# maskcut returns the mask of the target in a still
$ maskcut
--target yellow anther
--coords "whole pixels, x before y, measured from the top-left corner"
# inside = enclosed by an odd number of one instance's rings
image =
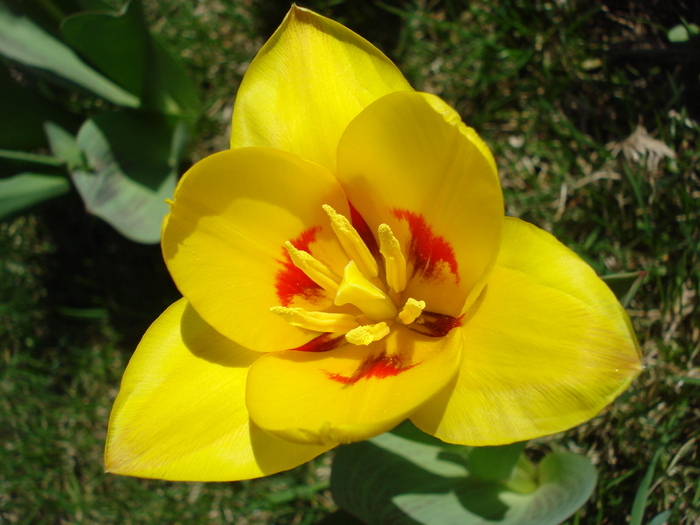
[[[360,326],[347,332],[345,335],[346,340],[351,344],[360,345],[368,345],[385,337],[390,333],[390,328],[386,322],[382,322],[371,325]]]
[[[370,282],[360,270],[354,261],[350,261],[345,268],[342,280],[338,288],[334,303],[338,306],[352,304],[359,308],[367,317],[374,321],[381,321],[395,318],[398,312],[393,302],[385,293]]]
[[[344,333],[355,328],[359,325],[354,316],[349,314],[321,312],[311,312],[307,311],[302,308],[289,308],[280,306],[270,308],[271,312],[281,317],[291,325],[320,332],[331,332]]]
[[[415,319],[419,317],[426,306],[426,303],[423,301],[419,301],[409,297],[398,316],[400,320],[403,324],[408,325],[412,323]]]
[[[338,214],[330,205],[322,205],[331,220],[331,225],[343,248],[346,253],[351,260],[355,261],[362,272],[365,276],[371,279],[378,276],[378,267],[376,261],[366,245],[356,230],[345,216]]]
[[[336,293],[339,284],[341,280],[331,269],[308,253],[297,249],[288,240],[284,245],[294,265],[300,269],[313,281],[324,289],[332,293]]]
[[[384,258],[386,269],[386,279],[387,283],[392,290],[397,293],[402,292],[405,288],[407,284],[406,269],[406,261],[404,256],[401,251],[400,243],[393,233],[388,224],[381,224],[378,229],[380,247],[380,251]]]

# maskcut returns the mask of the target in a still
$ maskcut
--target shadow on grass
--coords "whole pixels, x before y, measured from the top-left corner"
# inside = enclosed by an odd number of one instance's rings
[[[41,215],[55,247],[55,251],[47,262],[47,275],[45,279],[50,316],[50,329],[79,339],[88,319],[105,320],[116,333],[120,346],[133,350],[147,328],[169,305],[180,297],[163,261],[159,245],[143,245],[127,240],[102,220],[90,215],[86,212],[78,196],[75,192],[50,203],[42,209]]]

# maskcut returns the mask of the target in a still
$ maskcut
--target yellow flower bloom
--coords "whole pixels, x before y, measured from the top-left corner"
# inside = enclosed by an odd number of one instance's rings
[[[196,164],[181,180],[163,228],[163,252],[168,267],[184,298],[172,305],[148,330],[128,366],[111,418],[106,451],[106,469],[114,473],[179,480],[236,480],[266,475],[299,465],[333,446],[376,436],[409,417],[419,428],[448,442],[470,445],[499,445],[561,431],[593,417],[629,385],[641,367],[639,350],[627,316],[609,289],[581,259],[545,232],[519,220],[503,217],[502,194],[493,157],[476,133],[437,97],[413,91],[393,64],[375,48],[343,26],[296,6],[252,63],[239,92],[233,118],[231,148]]]

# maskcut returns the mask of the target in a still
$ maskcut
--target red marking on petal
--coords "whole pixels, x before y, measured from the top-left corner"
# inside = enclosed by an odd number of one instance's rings
[[[289,254],[286,249],[282,246],[283,260],[278,261],[284,267],[278,271],[275,276],[275,290],[281,305],[287,307],[293,302],[296,297],[301,297],[308,301],[312,301],[317,300],[323,296],[324,290],[316,283],[312,280],[300,269],[294,265]],[[290,241],[295,248],[308,252],[310,244],[315,241],[317,233],[321,230],[321,227],[317,226],[305,230],[296,238]]]
[[[427,279],[439,277],[439,268],[443,263],[447,265],[459,284],[460,279],[458,271],[458,264],[451,244],[443,237],[435,234],[430,226],[422,215],[407,210],[395,209],[391,213],[399,220],[405,220],[408,224],[411,236],[408,257],[413,264],[413,275],[418,274]]]
[[[441,337],[445,336],[454,328],[461,326],[461,321],[463,316],[456,318],[446,314],[442,314],[424,311],[415,321],[408,326],[409,329],[430,337]]]
[[[345,339],[344,335],[336,337],[332,337],[332,334],[328,333],[324,333],[299,347],[290,349],[294,351],[315,352],[324,352],[332,350],[340,346],[345,343]]]
[[[365,359],[355,372],[350,377],[339,374],[331,374],[326,372],[328,378],[345,385],[356,384],[360,379],[373,377],[381,379],[388,377],[396,376],[416,366],[416,364],[408,366],[402,366],[401,359],[399,356],[388,356],[384,353],[377,356]]]
[[[368,248],[370,252],[375,258],[379,260],[379,246],[370,228],[364,219],[354,206],[348,200],[348,204],[350,209],[350,220],[352,225],[357,231],[363,241]]]

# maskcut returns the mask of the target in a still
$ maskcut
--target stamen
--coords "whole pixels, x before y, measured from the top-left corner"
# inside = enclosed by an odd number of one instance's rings
[[[354,316],[349,314],[321,312],[311,312],[307,311],[302,308],[289,308],[280,306],[270,308],[271,312],[281,317],[291,325],[320,332],[329,332],[344,333],[355,328],[359,325]]]
[[[371,283],[360,270],[354,261],[350,261],[345,268],[343,278],[338,288],[334,304],[340,306],[347,304],[352,304],[359,308],[367,317],[374,321],[379,321],[396,318],[398,311],[392,300],[381,290]]]
[[[398,316],[403,324],[408,325],[415,321],[422,313],[427,304],[423,301],[419,301],[409,297]]]
[[[390,328],[386,322],[381,322],[376,324],[360,326],[346,333],[345,338],[349,343],[357,345],[368,345],[385,337],[390,333]]]
[[[322,205],[331,220],[331,225],[343,248],[350,259],[356,262],[358,266],[364,275],[371,279],[378,276],[378,267],[376,261],[356,230],[345,216],[338,214],[330,205]]]
[[[397,293],[402,292],[405,288],[407,284],[406,269],[406,261],[404,256],[401,251],[399,240],[394,235],[388,224],[381,224],[378,229],[380,246],[380,251],[384,258],[386,269],[386,279],[387,283],[392,290]]]
[[[310,279],[327,291],[331,293],[336,293],[341,279],[329,268],[324,264],[316,259],[307,252],[296,249],[288,240],[284,246],[289,254],[291,259],[295,266],[302,270]]]

